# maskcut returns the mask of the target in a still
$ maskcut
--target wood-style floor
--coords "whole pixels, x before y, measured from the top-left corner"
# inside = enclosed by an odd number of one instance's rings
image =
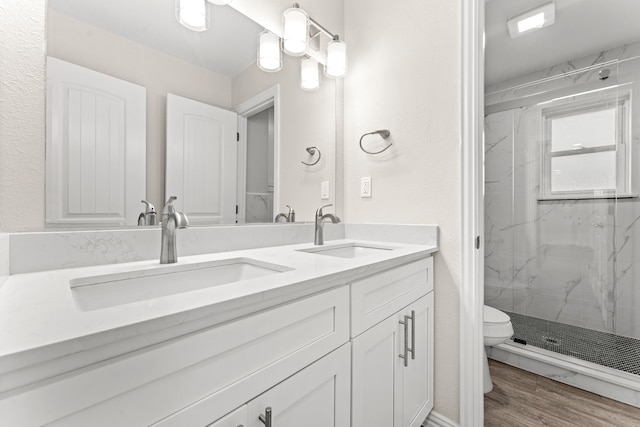
[[[640,426],[640,409],[588,392],[546,378],[490,359],[489,362],[494,388],[490,393],[484,395],[485,427],[510,427],[521,426],[525,427],[552,426],[564,427],[569,426],[589,427],[594,426],[619,426],[623,427]]]

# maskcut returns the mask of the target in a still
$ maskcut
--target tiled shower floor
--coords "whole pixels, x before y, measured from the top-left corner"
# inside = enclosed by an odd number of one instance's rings
[[[640,340],[636,339],[540,319],[510,312],[505,312],[510,316],[514,331],[514,335],[511,339],[524,340],[529,345],[566,355],[575,357],[579,359],[633,374],[640,375]]]

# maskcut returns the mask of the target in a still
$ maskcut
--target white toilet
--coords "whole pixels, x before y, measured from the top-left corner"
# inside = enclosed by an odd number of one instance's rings
[[[485,351],[484,352],[484,393],[488,393],[494,388],[491,380],[488,363],[486,348],[488,346],[494,346],[504,342],[512,336],[514,332],[509,316],[505,313],[490,306],[484,305],[483,312],[483,331]]]

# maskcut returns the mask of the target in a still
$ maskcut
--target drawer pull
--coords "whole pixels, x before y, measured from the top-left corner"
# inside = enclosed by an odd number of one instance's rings
[[[409,317],[410,316],[404,315],[404,321],[399,321],[400,325],[404,325],[404,349],[403,353],[398,356],[404,360],[404,367],[408,367],[408,354],[409,350],[408,343],[408,323]]]
[[[411,315],[410,317],[412,326],[411,331],[411,348],[407,350],[411,353],[411,359],[415,360],[415,332],[416,324],[415,322],[416,318],[415,314],[415,310],[411,310]]]
[[[272,427],[272,408],[270,407],[266,407],[265,409],[265,413],[264,415],[260,414],[259,419],[265,426],[266,427]]]

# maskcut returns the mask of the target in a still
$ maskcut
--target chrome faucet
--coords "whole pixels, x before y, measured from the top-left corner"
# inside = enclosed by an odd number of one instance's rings
[[[184,213],[176,212],[172,202],[178,198],[172,195],[167,201],[162,212],[162,236],[160,262],[162,264],[177,263],[177,250],[175,234],[177,229],[189,227],[189,222],[187,217]]]
[[[288,209],[288,214],[283,213],[279,213],[275,218],[274,222],[282,222],[279,220],[283,219],[286,220],[283,222],[295,222],[295,211],[291,206],[287,205],[286,206]]]
[[[153,204],[145,200],[141,200],[142,203],[146,204],[145,211],[139,214],[138,220],[138,226],[152,225],[156,225],[157,220],[157,216],[155,208]]]
[[[322,208],[333,206],[332,204],[328,204],[321,207],[316,211],[315,218],[315,232],[314,245],[324,245],[323,233],[323,229],[324,221],[328,219],[333,223],[339,223],[340,221],[336,215],[328,213],[323,215]]]

